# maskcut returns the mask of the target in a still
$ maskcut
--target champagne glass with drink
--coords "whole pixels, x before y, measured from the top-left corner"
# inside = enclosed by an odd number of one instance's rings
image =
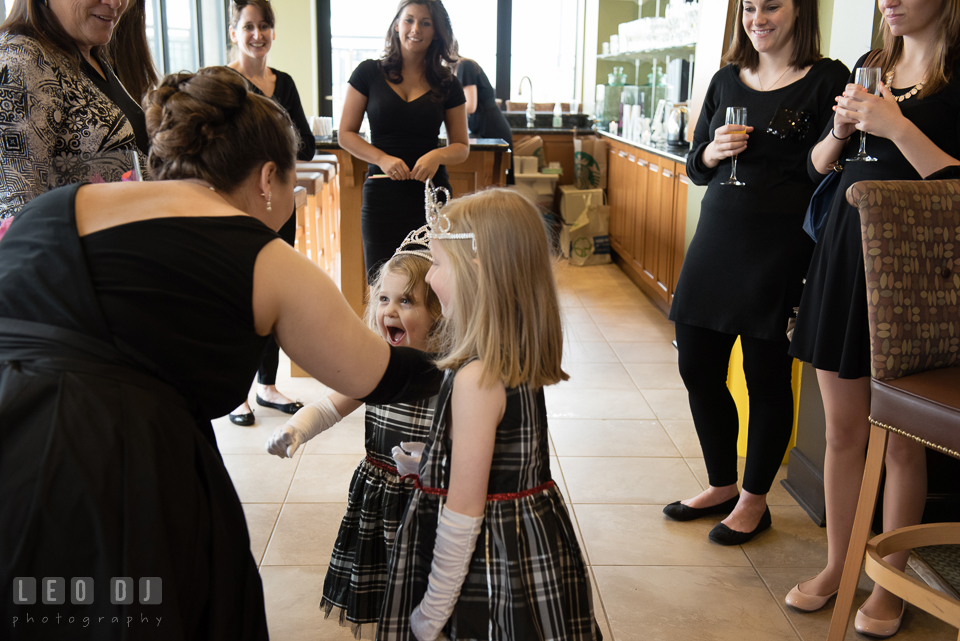
[[[729,132],[733,134],[741,134],[746,132],[747,122],[747,107],[728,107],[726,110],[725,124],[738,126],[738,128]],[[738,155],[732,156],[732,164],[730,177],[721,184],[726,185],[741,186],[745,186],[745,183],[738,180],[736,174],[737,163]]]
[[[855,78],[855,83],[861,86],[868,93],[879,95],[879,85],[881,70],[879,67],[861,67],[856,69]],[[861,131],[859,151],[856,156],[847,159],[847,161],[859,161],[874,162],[878,160],[865,152],[865,145],[866,133]]]

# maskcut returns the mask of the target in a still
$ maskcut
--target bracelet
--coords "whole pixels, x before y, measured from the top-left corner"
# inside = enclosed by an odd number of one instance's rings
[[[841,138],[837,136],[836,135],[832,127],[831,129],[831,135],[836,139],[840,141],[844,141],[848,140],[851,136],[845,137],[846,138]]]

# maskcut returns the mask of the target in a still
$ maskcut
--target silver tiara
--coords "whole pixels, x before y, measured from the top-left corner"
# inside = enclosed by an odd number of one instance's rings
[[[402,255],[412,255],[421,257],[433,263],[433,257],[429,250],[429,229],[426,224],[418,229],[411,231],[406,237],[395,252],[393,256]]]
[[[442,209],[451,199],[450,191],[443,187],[434,188],[431,180],[427,179],[425,183],[425,208],[428,231],[428,238],[442,240],[471,239],[473,252],[477,251],[476,237],[473,232],[450,233],[451,224],[447,216],[442,213]],[[445,197],[442,203],[438,199],[439,193],[443,193]]]

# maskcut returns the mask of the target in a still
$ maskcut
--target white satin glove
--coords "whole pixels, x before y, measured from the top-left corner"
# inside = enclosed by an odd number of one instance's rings
[[[338,423],[342,418],[332,401],[329,397],[325,397],[319,401],[306,405],[295,413],[285,424],[278,427],[267,442],[266,446],[267,452],[283,458],[292,457],[299,446]]]
[[[433,559],[426,593],[421,602],[410,615],[411,631],[419,641],[434,641],[442,637],[442,630],[452,613],[465,579],[484,517],[471,517],[454,512],[444,506],[442,510],[437,528]]]
[[[421,442],[401,442],[400,446],[394,446],[391,451],[392,456],[396,464],[399,476],[414,475],[419,475],[419,468],[423,452],[426,444]]]

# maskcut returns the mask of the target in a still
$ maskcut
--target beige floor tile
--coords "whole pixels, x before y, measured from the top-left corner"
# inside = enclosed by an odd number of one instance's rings
[[[683,523],[674,521],[663,515],[661,505],[613,505],[575,504],[574,508],[592,565],[716,566],[721,567],[747,567],[751,564],[739,546],[725,547],[712,544],[707,537],[711,528],[722,519],[718,516]]]
[[[699,493],[700,487],[692,473],[682,459],[670,458],[561,457],[559,459],[570,493],[571,503],[634,504],[664,505],[680,498]]]
[[[696,458],[702,456],[702,451],[693,420],[671,419],[660,419],[660,423],[682,456],[686,458]],[[697,468],[694,468],[694,472],[697,473]],[[705,476],[701,480],[705,482]]]
[[[259,564],[272,534],[282,507],[282,503],[244,503],[243,508],[249,533],[251,545],[251,551],[255,560]]]
[[[550,462],[552,477],[556,484],[561,494],[564,498],[565,502],[569,502],[569,497],[566,484],[558,457],[554,456],[550,456]]]
[[[299,459],[282,459],[265,453],[261,454],[223,454],[223,460],[239,496],[242,502],[259,503],[278,503],[284,500],[294,475]]]
[[[818,527],[800,506],[771,506],[772,527],[742,547],[755,567],[775,567],[779,568],[794,567],[825,567],[827,559],[827,544],[826,529]]]
[[[668,342],[661,343],[647,342],[613,342],[609,344],[621,363],[677,363],[677,350]]]
[[[613,286],[578,290],[577,295],[582,304],[586,307],[597,307],[632,306],[636,305],[648,309],[654,309],[653,305],[638,289],[625,287],[614,284]]]
[[[658,418],[662,420],[670,420],[675,419],[692,420],[687,391],[683,389],[676,390],[672,389],[646,389],[642,388],[641,392],[648,404],[653,410]]]
[[[908,606],[901,629],[896,636],[897,641],[905,639],[909,641],[946,641],[956,639],[956,629],[917,608]],[[807,613],[797,611],[783,604],[782,609],[805,641],[814,641],[826,638],[829,629],[835,601],[830,601],[826,607],[817,612]],[[818,573],[823,568],[817,567],[809,568],[758,568],[758,571],[772,593],[781,604],[787,593],[794,585]],[[854,611],[859,608],[872,590],[873,582],[865,573],[861,573],[857,594],[854,600]],[[845,638],[848,641],[862,641],[867,638],[854,632],[852,615]]]
[[[583,305],[575,292],[571,289],[567,289],[558,291],[558,298],[561,306],[565,308],[583,308]]]
[[[637,387],[629,377],[623,365],[619,363],[597,363],[571,362],[564,365],[564,369],[570,376],[569,380],[559,383],[555,388],[560,389],[588,389],[629,390],[636,391]]]
[[[315,566],[293,567],[273,566],[261,568],[261,578],[264,586],[265,604],[270,638],[285,641],[352,641],[353,637],[349,627],[341,628],[333,617],[324,621],[323,612],[319,609],[326,566]]]
[[[273,536],[270,541],[262,562],[262,566],[277,565],[311,565],[327,567],[346,507],[346,503],[288,503],[283,506]]]
[[[592,567],[589,570],[592,589],[592,594],[594,614],[604,640],[612,640],[613,636],[610,630],[608,620],[600,594],[597,585],[597,581],[593,573]]]
[[[230,422],[227,417],[221,417],[212,421],[219,449],[222,454],[267,454],[266,443],[277,427],[285,423],[289,416],[278,412],[267,414],[254,408],[256,423],[251,426],[239,426]]]
[[[587,306],[587,310],[594,321],[599,325],[635,324],[640,325],[654,325],[668,323],[666,317],[657,309],[642,305],[626,305],[622,306],[603,306],[593,307]]]
[[[302,458],[288,495],[287,502],[347,502],[349,486],[358,465],[362,459],[362,455],[348,454],[337,455],[333,454],[323,454],[317,455],[305,454]]]
[[[631,390],[573,389],[550,387],[545,389],[547,415],[552,418],[630,419],[655,419],[656,416],[639,391]]]
[[[607,342],[603,341],[590,342],[580,341],[569,343],[565,343],[563,347],[563,367],[575,363],[619,363],[620,361],[618,357]]]
[[[573,307],[563,306],[561,309],[561,321],[564,326],[571,323],[594,323],[593,317],[588,310],[582,307]]]
[[[797,502],[782,485],[781,481],[787,479],[787,466],[781,464],[767,497],[767,504],[773,506],[798,506]],[[688,457],[688,462],[701,483],[705,488],[709,484],[706,467],[698,446],[698,452],[692,457]],[[738,485],[742,486],[743,477],[746,461],[744,457],[738,457],[737,461],[738,477]]]
[[[567,323],[563,325],[564,340],[568,343],[581,342],[597,342],[606,340],[595,323],[584,321]]]
[[[549,428],[558,455],[567,457],[586,456],[677,457],[681,455],[658,421],[639,420],[574,420],[552,419]]]
[[[366,453],[364,441],[365,432],[364,421],[365,407],[361,407],[353,413],[344,418],[340,423],[310,440],[302,449],[304,454],[350,454],[361,456]]]
[[[677,365],[672,363],[626,363],[624,367],[637,387],[641,389],[673,389],[686,390],[679,373]]]
[[[599,328],[606,340],[613,342],[664,342],[668,343],[675,339],[675,331],[672,324],[666,321],[646,321],[642,322],[622,323],[598,323]]]
[[[615,641],[662,639],[666,640],[755,641],[798,641],[798,636],[760,578],[752,568],[615,566],[593,566]]]

